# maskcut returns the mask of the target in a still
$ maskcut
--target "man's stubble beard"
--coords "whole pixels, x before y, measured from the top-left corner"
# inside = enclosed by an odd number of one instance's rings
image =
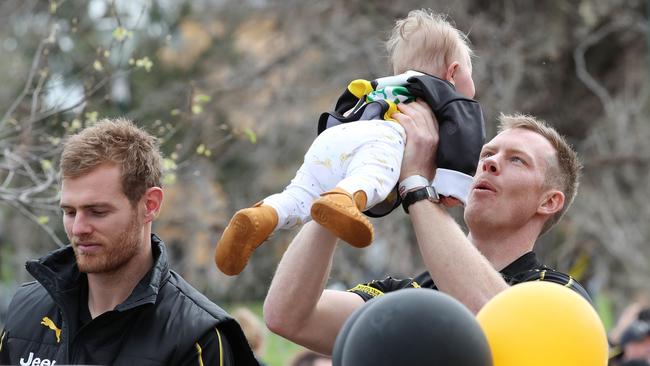
[[[129,260],[135,256],[142,242],[141,233],[141,220],[136,213],[136,210],[132,210],[127,228],[121,234],[115,242],[111,243],[102,243],[102,250],[99,255],[89,254],[81,254],[75,250],[75,255],[79,271],[85,273],[102,273],[115,272],[125,265]]]

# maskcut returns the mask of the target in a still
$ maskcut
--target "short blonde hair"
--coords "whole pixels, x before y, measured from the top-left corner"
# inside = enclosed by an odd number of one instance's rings
[[[471,58],[473,54],[467,36],[462,32],[454,27],[447,19],[446,15],[434,13],[430,10],[423,9],[410,11],[407,17],[397,21],[386,44],[395,74],[399,74],[411,69],[425,72],[432,69],[438,70],[455,61],[462,62],[466,57],[468,65],[471,69]]]
[[[123,191],[133,206],[140,199],[149,187],[161,187],[162,159],[156,138],[135,126],[131,121],[124,119],[104,119],[68,138],[64,144],[60,164],[62,179],[79,177],[88,173],[103,163],[114,163],[121,167],[121,182]]]
[[[562,191],[565,197],[564,205],[562,209],[549,218],[545,223],[542,229],[541,234],[545,233],[561,219],[572,203],[577,193],[582,165],[575,151],[569,144],[564,137],[559,134],[556,130],[543,121],[531,116],[522,114],[509,115],[501,114],[499,117],[498,133],[511,129],[520,128],[535,132],[542,136],[551,143],[555,150],[555,161],[551,161],[548,169],[546,173],[546,187],[551,188],[558,189]]]

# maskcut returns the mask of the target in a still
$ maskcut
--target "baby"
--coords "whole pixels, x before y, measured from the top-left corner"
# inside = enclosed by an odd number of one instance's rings
[[[471,50],[464,35],[441,16],[424,10],[417,10],[409,13],[407,17],[397,21],[387,45],[396,75],[370,81],[354,80],[338,102],[335,112],[323,114],[319,123],[319,135],[306,153],[303,164],[283,192],[269,196],[252,207],[240,210],[234,215],[218,243],[215,258],[218,268],[227,275],[239,274],[246,265],[252,252],[276,230],[292,228],[312,219],[355,247],[365,247],[373,241],[373,227],[362,211],[370,209],[389,198],[398,181],[406,137],[404,128],[390,117],[397,111],[396,104],[409,102],[417,98],[423,99],[431,107],[440,125],[440,145],[438,151],[438,167],[452,169],[438,169],[433,184],[441,194],[464,200],[484,138],[482,115],[477,103],[471,99],[475,92],[472,76]],[[419,177],[426,182],[402,182],[399,195],[404,196],[411,186],[432,185],[425,177]]]

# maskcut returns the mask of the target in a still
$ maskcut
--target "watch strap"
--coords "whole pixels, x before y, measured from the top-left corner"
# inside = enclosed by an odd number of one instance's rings
[[[402,206],[404,210],[408,215],[409,212],[408,207],[414,203],[422,200],[426,199],[434,203],[439,202],[439,197],[434,187],[430,186],[427,186],[408,192],[406,194],[403,198],[402,202]]]

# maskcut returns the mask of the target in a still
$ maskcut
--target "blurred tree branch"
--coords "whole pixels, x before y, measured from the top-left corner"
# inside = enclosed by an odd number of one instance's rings
[[[611,20],[605,18],[605,23],[580,39],[573,52],[576,74],[580,81],[597,97],[604,112],[601,123],[593,127],[583,143],[586,158],[585,165],[585,178],[581,190],[582,199],[573,215],[583,231],[583,236],[597,238],[600,247],[611,256],[598,258],[602,265],[621,268],[623,272],[602,271],[598,274],[600,287],[615,283],[622,288],[646,286],[645,281],[637,281],[641,272],[646,278],[650,273],[647,268],[648,256],[645,250],[648,234],[647,218],[650,213],[646,204],[650,198],[647,182],[650,158],[647,142],[650,132],[642,111],[647,110],[649,89],[646,82],[638,85],[627,81],[639,78],[621,55],[615,69],[609,70],[588,69],[587,60],[588,52],[599,55],[605,44],[611,45],[612,40],[620,40],[625,35],[635,34],[639,41],[645,37],[645,20],[636,18],[636,13],[615,14]],[[611,74],[615,75],[618,83],[605,86]],[[599,81],[598,76],[605,79]]]

